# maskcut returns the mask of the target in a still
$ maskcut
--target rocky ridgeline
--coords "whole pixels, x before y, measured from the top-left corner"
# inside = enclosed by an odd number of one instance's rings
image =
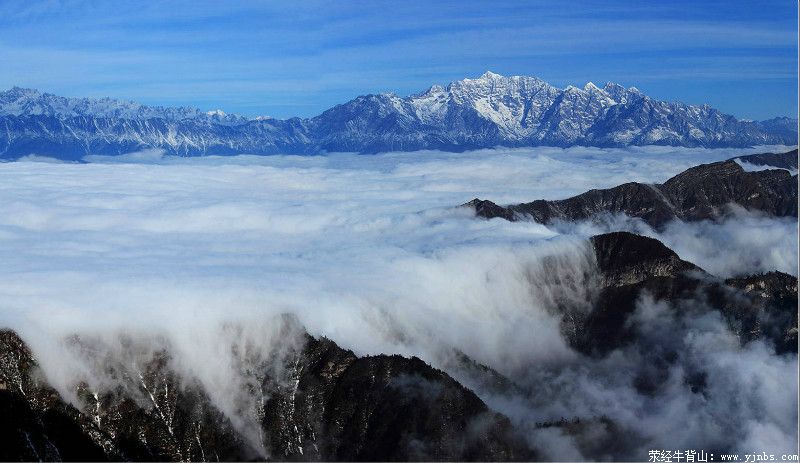
[[[358,357],[327,339],[317,339],[303,333],[304,345],[281,360],[286,376],[273,376],[274,365],[249,365],[259,379],[252,393],[256,407],[242,413],[254,419],[257,441],[219,412],[201,386],[169,368],[169,351],[160,351],[136,370],[109,357],[104,365],[121,384],[114,390],[95,394],[84,385],[77,386],[79,409],[66,402],[40,376],[34,356],[14,332],[1,331],[0,340],[0,431],[3,441],[0,451],[1,460],[127,460],[150,461],[265,460],[526,460],[536,456],[513,435],[508,419],[489,410],[478,397],[442,372],[417,359],[394,356]],[[95,356],[102,349],[76,337],[72,342],[90,346]]]
[[[487,200],[475,199],[464,205],[475,209],[477,215],[486,218],[501,218],[512,221],[519,220],[533,220],[540,223],[548,224],[557,221],[572,221],[592,219],[605,214],[622,214],[641,219],[657,229],[676,219],[691,221],[720,218],[728,212],[728,206],[733,203],[746,209],[777,217],[798,217],[798,191],[797,176],[782,168],[747,172],[735,159],[740,159],[765,165],[769,162],[786,166],[797,165],[797,149],[786,153],[751,156],[692,167],[661,184],[628,183],[607,189],[597,189],[563,200],[541,200],[504,207]]]
[[[760,122],[742,121],[708,106],[698,106],[654,100],[636,89],[609,83],[601,88],[589,83],[582,87],[557,88],[535,77],[517,76],[508,77],[488,72],[478,78],[455,81],[445,87],[435,86],[420,94],[402,97],[391,94],[364,95],[329,109],[316,117],[281,120],[261,117],[250,119],[217,111],[203,112],[195,108],[164,108],[111,99],[65,98],[28,89],[15,88],[0,93],[0,159],[14,159],[34,153],[73,161],[90,154],[115,155],[148,149],[160,149],[169,154],[184,156],[246,154],[309,154],[339,151],[367,153],[432,149],[455,151],[494,147],[569,146],[613,146],[650,145],[720,147],[778,144],[792,145],[797,143],[796,119],[780,118]]]

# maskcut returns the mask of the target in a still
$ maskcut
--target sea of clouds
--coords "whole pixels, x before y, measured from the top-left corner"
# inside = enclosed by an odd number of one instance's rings
[[[796,447],[797,356],[775,356],[760,342],[741,348],[719,318],[698,314],[695,324],[675,331],[687,336],[669,340],[685,354],[667,373],[668,385],[659,402],[638,394],[629,377],[645,359],[635,345],[601,359],[588,359],[573,351],[562,337],[551,303],[555,298],[587,299],[581,284],[565,288],[557,282],[592,271],[594,265],[586,237],[611,230],[626,229],[658,238],[686,259],[721,277],[775,270],[797,275],[797,220],[762,217],[742,210],[721,222],[673,223],[660,232],[625,217],[611,217],[606,222],[555,225],[475,219],[470,209],[453,207],[478,197],[502,204],[561,198],[630,181],[661,182],[693,165],[786,147],[717,150],[649,147],[624,149],[552,148],[359,155],[173,158],[154,150],[116,157],[88,156],[83,164],[54,163],[36,156],[0,165],[0,325],[14,329],[32,346],[49,380],[66,395],[79,380],[99,389],[108,385],[99,370],[63,349],[62,339],[75,333],[104,338],[111,345],[120,333],[166,338],[181,367],[204,385],[217,405],[243,429],[253,421],[239,416],[231,398],[243,389],[229,345],[243,336],[262,346],[266,354],[284,342],[271,327],[275,315],[293,313],[312,335],[323,335],[360,355],[391,353],[414,355],[447,370],[449,357],[455,349],[527,386],[537,385],[536,392],[501,397],[472,385],[490,406],[509,415],[538,447],[550,448],[550,458],[575,459],[646,455],[647,447],[709,444],[748,452]],[[635,433],[616,451],[595,447],[555,428],[537,429],[534,424],[562,417],[609,418]],[[678,323],[660,303],[643,300],[637,313],[643,331]],[[698,362],[714,371],[706,397],[689,392],[681,379]],[[241,325],[234,340],[221,326]],[[451,369],[450,373],[468,383],[469,377]]]

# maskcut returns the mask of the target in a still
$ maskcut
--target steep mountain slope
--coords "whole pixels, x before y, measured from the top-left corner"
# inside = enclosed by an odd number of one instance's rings
[[[602,354],[629,343],[646,342],[636,331],[631,317],[644,294],[656,301],[665,301],[688,314],[717,309],[743,345],[755,339],[767,339],[778,354],[797,352],[797,278],[780,272],[723,280],[716,279],[694,264],[681,260],[677,254],[657,240],[625,232],[616,232],[596,236],[591,239],[601,277],[597,295],[589,312],[576,312],[565,318],[565,332],[577,349],[589,354]]]
[[[276,363],[242,364],[242,375],[253,375],[252,401],[242,401],[242,416],[235,424],[222,414],[200,384],[173,369],[168,348],[159,350],[144,362],[135,356],[139,347],[133,339],[123,339],[119,346],[108,346],[90,338],[73,338],[70,348],[82,349],[118,386],[98,394],[82,383],[76,390],[78,409],[66,401],[42,379],[35,360],[27,346],[12,331],[0,332],[0,460],[84,460],[191,461],[272,459],[287,460],[529,460],[535,455],[515,438],[506,418],[489,410],[479,398],[441,371],[433,369],[419,359],[396,356],[357,357],[332,342],[302,334],[303,343]],[[300,329],[289,320],[285,330]]]
[[[752,211],[759,211],[768,215],[782,217],[786,216],[797,217],[797,177],[782,169],[770,169],[753,172],[748,172],[733,159],[693,167],[661,184],[626,183],[613,188],[593,190],[567,199],[551,201],[541,200],[503,207],[486,200],[475,199],[464,205],[474,208],[478,216],[489,218],[499,217],[508,220],[529,218],[544,224],[559,220],[585,220],[602,213],[622,213],[638,218],[657,228],[674,219],[692,221],[717,218],[725,214],[727,205],[733,203]],[[785,165],[796,164],[797,149],[783,154],[748,158]]]
[[[168,345],[141,345],[142,340],[122,336],[114,346],[92,336],[71,338],[64,348],[75,349],[111,380],[114,387],[99,391],[82,382],[68,401],[47,384],[30,350],[13,331],[0,332],[0,460],[193,460],[405,460],[532,460],[541,456],[520,440],[519,433],[556,428],[572,438],[586,455],[606,455],[606,459],[631,460],[637,446],[630,447],[635,431],[610,418],[578,410],[563,409],[569,419],[535,423],[513,422],[489,409],[476,395],[444,373],[418,359],[383,355],[360,358],[327,339],[308,336],[291,316],[283,318],[282,339],[287,340],[298,334],[300,342],[271,358],[251,357],[247,350],[240,352],[242,374],[248,377],[247,397],[231,398],[238,408],[235,422],[219,411],[217,404],[200,383],[175,368]],[[631,363],[623,373],[615,369],[604,373],[629,378],[636,394],[655,399],[679,386],[710,400],[707,382],[709,365],[685,352],[682,343],[697,337],[691,331],[718,318],[743,349],[753,341],[765,341],[777,356],[797,355],[797,278],[776,272],[721,281],[686,261],[655,239],[622,232],[594,236],[588,242],[596,267],[587,308],[573,300],[557,300],[563,336],[587,363],[625,356]],[[559,384],[559,376],[542,376],[533,383],[510,379],[460,353],[449,367],[487,395],[503,397],[518,406]],[[642,319],[642,304],[663,307],[658,319]],[[680,370],[685,385],[664,385],[673,368]],[[742,423],[729,422],[734,441]]]
[[[171,154],[185,156],[213,153],[221,155],[247,153],[273,154],[286,152],[299,153],[313,152],[305,126],[298,120],[261,120],[233,126],[225,124],[218,124],[205,118],[174,120],[163,118],[141,119],[111,118],[97,118],[89,116],[64,117],[43,115],[0,116],[0,154],[0,158],[11,158],[33,154],[49,155],[64,160],[78,160],[88,154],[115,155],[153,148],[162,149]]]
[[[265,118],[250,119],[217,111],[203,112],[195,108],[150,107],[131,102],[109,99],[65,98],[28,89],[15,88],[0,93],[0,159],[13,159],[33,153],[73,160],[88,154],[116,154],[157,147],[172,155],[310,153],[345,151],[367,153],[429,149],[457,151],[498,146],[598,146],[659,145],[716,147],[767,144],[794,144],[797,140],[796,121],[782,117],[762,122],[740,121],[705,105],[697,106],[653,100],[634,88],[627,89],[609,82],[602,89],[589,82],[582,88],[559,89],[535,77],[514,76],[507,77],[488,72],[478,78],[455,81],[445,87],[435,86],[420,94],[403,97],[387,94],[361,96],[312,118],[280,120]]]

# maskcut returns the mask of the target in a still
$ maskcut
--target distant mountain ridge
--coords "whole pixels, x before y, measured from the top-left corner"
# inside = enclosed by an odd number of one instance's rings
[[[147,106],[132,102],[112,99],[67,98],[18,87],[0,93],[0,159],[14,159],[34,153],[72,160],[91,154],[113,155],[145,149],[163,149],[167,154],[189,156],[212,154],[312,154],[336,151],[367,153],[429,149],[459,151],[500,146],[511,147],[546,146],[605,146],[656,145],[701,147],[729,147],[797,143],[796,119],[777,118],[766,121],[741,121],[706,105],[696,106],[652,99],[636,89],[609,83],[601,88],[589,82],[582,88],[570,86],[561,90],[536,77],[515,76],[507,77],[488,72],[477,78],[454,81],[445,87],[434,85],[424,92],[406,97],[389,94],[364,95],[329,109],[315,117],[303,119],[248,118],[216,110],[204,112],[196,108]]]

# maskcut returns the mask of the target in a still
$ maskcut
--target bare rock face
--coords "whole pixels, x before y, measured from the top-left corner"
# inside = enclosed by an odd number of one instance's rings
[[[744,340],[754,339],[763,336],[773,340],[778,353],[789,353],[798,351],[798,279],[794,276],[775,271],[757,275],[727,279],[724,284],[738,289],[757,302],[758,309],[733,314],[737,322],[738,331]]]
[[[99,461],[109,457],[102,447],[86,431],[83,425],[90,425],[77,409],[61,400],[56,392],[45,385],[38,384],[31,374],[35,369],[35,364],[28,349],[15,333],[8,331],[0,331],[0,436],[2,440],[0,447],[0,461],[47,461],[70,460]]]
[[[258,456],[234,431],[229,421],[211,405],[209,399],[196,384],[183,385],[178,377],[166,368],[166,354],[161,351],[132,375],[129,368],[111,359],[106,360],[105,366],[109,374],[119,379],[119,386],[114,390],[98,393],[90,391],[84,383],[75,389],[79,408],[67,402],[46,383],[31,352],[13,331],[0,331],[0,383],[5,384],[5,390],[0,392],[3,401],[23,412],[26,419],[21,421],[15,413],[1,415],[3,435],[11,444],[3,447],[3,460],[76,460],[80,461],[123,460],[157,461],[164,460],[246,460]]]
[[[676,253],[655,239],[641,236],[626,232],[615,232],[606,234],[594,236],[590,240],[595,251],[598,266],[603,278],[603,285],[608,287],[638,284],[653,278],[670,277],[689,271],[701,270],[695,265],[680,259]]]
[[[487,218],[502,218],[513,221],[527,218],[546,224],[559,220],[568,221],[587,220],[604,213],[623,213],[631,217],[639,218],[657,229],[672,220],[697,221],[707,219],[715,219],[724,215],[729,204],[736,204],[747,209],[778,217],[797,217],[797,177],[782,169],[776,169],[748,172],[733,160],[695,166],[661,184],[628,183],[609,189],[596,189],[567,199],[551,201],[541,200],[503,207],[489,201],[477,199],[463,205],[475,208],[477,216]],[[796,156],[796,151],[781,154],[776,162],[787,163]]]
[[[571,198],[559,201],[547,201],[541,200],[509,207],[514,212],[523,216],[529,216],[540,223],[549,223],[555,220],[585,220],[602,213],[625,213],[633,217],[639,217],[650,223],[660,224],[676,218],[675,212],[669,201],[657,187],[651,185],[635,183],[628,183],[609,189],[595,189]]]
[[[600,285],[590,311],[568,318],[573,323],[577,319],[579,326],[569,326],[564,333],[578,333],[569,339],[576,349],[590,355],[602,355],[628,343],[647,342],[640,339],[631,323],[631,318],[643,296],[672,304],[676,310],[718,311],[743,344],[758,339],[763,339],[772,344],[776,353],[780,354],[797,351],[797,277],[777,272],[725,280],[715,278],[693,264],[682,260],[671,250],[657,240],[626,232],[616,232],[595,236],[591,238],[601,276]]]
[[[171,370],[168,350],[159,351],[145,364],[134,368],[113,358],[98,359],[119,384],[114,390],[97,393],[80,384],[76,391],[78,408],[68,403],[42,379],[32,353],[13,331],[1,331],[0,342],[0,432],[3,437],[0,460],[122,460],[155,461],[259,460],[263,459],[296,460],[528,460],[536,455],[516,438],[507,418],[489,410],[476,395],[442,372],[417,359],[394,356],[358,357],[328,340],[306,336],[302,347],[280,359],[282,375],[271,374],[265,364],[247,366],[264,369],[253,376],[260,379],[251,392],[255,408],[242,412],[256,418],[255,435],[262,436],[254,442],[251,435],[219,411],[200,384]],[[102,349],[90,341],[76,338],[71,340],[101,355]]]
[[[431,368],[419,359],[396,356],[356,357],[352,352],[343,350],[327,339],[310,339],[302,360],[295,370],[296,390],[268,403],[265,424],[267,435],[280,435],[280,429],[271,429],[278,423],[289,424],[281,427],[297,432],[279,454],[281,458],[295,458],[384,461],[389,460],[509,460],[532,457],[522,446],[514,446],[510,424],[506,419],[491,411],[470,391],[442,372]],[[286,401],[290,396],[294,402],[291,408]],[[289,410],[293,413],[281,415],[280,410]]]
[[[658,187],[670,201],[674,208],[676,216],[683,220],[691,221],[715,218],[721,215],[722,209],[726,204],[735,203],[749,210],[760,211],[768,215],[780,217],[797,216],[797,177],[782,169],[775,169],[752,172],[747,172],[736,162],[730,160],[694,167],[670,179]]]
[[[487,200],[481,200],[476,198],[468,202],[462,206],[474,208],[477,216],[488,218],[502,218],[511,221],[515,221],[515,215],[513,211],[507,208],[505,208]]]

